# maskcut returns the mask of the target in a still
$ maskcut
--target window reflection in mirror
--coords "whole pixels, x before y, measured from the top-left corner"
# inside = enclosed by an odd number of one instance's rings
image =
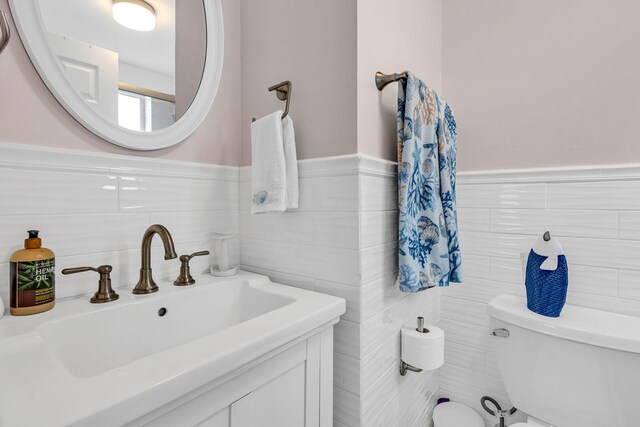
[[[140,132],[152,132],[171,126],[184,114],[193,100],[200,84],[206,51],[206,25],[203,1],[151,0],[39,0],[42,19],[52,52],[57,58],[68,81],[86,103],[103,117],[127,129]],[[140,13],[140,20],[136,20],[136,13]]]
[[[150,132],[162,129],[169,126],[175,122],[175,97],[164,94],[156,93],[139,88],[121,85],[118,95],[118,124],[122,127],[130,130],[144,132]]]

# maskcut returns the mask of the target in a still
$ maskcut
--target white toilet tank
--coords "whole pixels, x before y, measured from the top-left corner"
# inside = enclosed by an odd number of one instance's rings
[[[523,298],[510,295],[501,295],[491,299],[488,309],[491,321],[492,344],[506,390],[514,406],[532,416],[558,427],[640,427],[640,318],[616,314],[588,308],[566,305],[559,318],[548,318],[529,311]]]

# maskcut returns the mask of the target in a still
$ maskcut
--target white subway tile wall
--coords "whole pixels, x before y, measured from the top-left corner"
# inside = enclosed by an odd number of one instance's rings
[[[400,351],[400,327],[414,325],[417,316],[424,316],[428,324],[437,324],[439,320],[439,290],[435,289],[413,295],[400,293],[396,284],[397,258],[397,199],[394,163],[355,155],[299,162],[301,204],[297,210],[280,214],[250,215],[250,168],[241,169],[240,198],[241,260],[244,269],[268,275],[275,281],[342,297],[347,300],[347,312],[335,329],[334,380],[334,425],[351,427],[368,426],[402,427],[428,425],[438,396],[438,372],[426,372],[399,377],[398,370]]]
[[[57,270],[82,265],[113,264],[115,288],[130,288],[137,279],[142,234],[149,224],[161,223],[170,228],[180,254],[210,248],[207,232],[241,235],[232,246],[232,260],[249,270],[270,276],[274,281],[343,297],[348,309],[335,331],[334,383],[334,425],[342,427],[427,425],[439,395],[471,405],[484,416],[478,400],[486,394],[496,397],[505,407],[509,404],[489,343],[486,303],[500,293],[525,295],[519,253],[527,251],[538,233],[548,230],[559,237],[567,253],[570,270],[569,303],[640,316],[640,168],[632,167],[460,174],[458,186],[460,235],[466,283],[409,295],[399,292],[396,283],[397,219],[395,173],[392,163],[359,155],[300,161],[301,208],[281,214],[250,215],[250,168],[235,168],[51,149],[1,143],[0,164],[0,295],[8,303],[8,261],[12,252],[21,248],[27,228],[39,228],[45,245],[57,253]],[[446,364],[441,370],[399,377],[397,373],[400,354],[399,330],[403,325],[412,326],[420,314],[430,324],[440,324],[446,332]],[[97,279],[88,275],[64,276],[57,274],[57,298],[93,294]],[[178,261],[164,261],[159,240],[153,246],[153,265],[155,277],[169,279],[178,273]],[[205,272],[210,262],[206,257],[193,260],[193,270]],[[488,426],[496,421],[485,415]]]
[[[112,277],[114,288],[129,288],[137,282],[140,265],[140,247],[143,233],[150,224],[161,223],[171,231],[179,255],[212,248],[206,234],[210,232],[239,234],[238,168],[232,168],[127,156],[108,155],[35,147],[19,144],[0,143],[0,295],[7,305],[9,294],[8,261],[12,253],[22,248],[27,229],[40,229],[43,245],[56,252],[56,298],[62,298],[93,294],[97,289],[97,277],[90,273],[66,276],[60,274],[63,268],[109,264],[114,266]],[[165,261],[160,241],[156,237],[152,251],[154,278],[171,279],[179,273],[179,260]],[[197,272],[207,272],[210,261],[206,256],[192,260],[192,269]],[[239,246],[237,238],[231,249],[233,262],[239,263]]]
[[[548,230],[559,238],[568,257],[570,278],[568,303],[631,315],[640,316],[640,170],[631,167],[609,168],[595,168],[479,173],[463,173],[459,175],[458,190],[460,236],[465,278],[464,284],[441,289],[441,325],[446,333],[445,365],[440,373],[440,394],[469,405],[484,415],[488,426],[493,426],[497,420],[486,415],[479,404],[482,395],[493,395],[504,407],[510,405],[490,346],[486,303],[501,292],[525,296],[520,253],[528,251],[537,235]]]

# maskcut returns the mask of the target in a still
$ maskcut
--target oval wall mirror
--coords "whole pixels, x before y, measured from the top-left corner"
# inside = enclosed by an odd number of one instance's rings
[[[136,150],[157,150],[177,144],[194,132],[206,116],[216,95],[223,64],[223,22],[220,0],[9,0],[19,34],[34,65],[48,88],[71,115],[93,133],[114,144]]]

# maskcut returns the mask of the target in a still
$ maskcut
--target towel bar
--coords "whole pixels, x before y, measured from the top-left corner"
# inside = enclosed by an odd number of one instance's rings
[[[4,11],[0,11],[0,55],[8,44],[11,37],[11,32],[6,13]]]
[[[406,79],[408,72],[406,71],[402,73],[385,74],[378,71],[375,76],[375,81],[377,88],[381,91],[388,85],[401,79]]]

